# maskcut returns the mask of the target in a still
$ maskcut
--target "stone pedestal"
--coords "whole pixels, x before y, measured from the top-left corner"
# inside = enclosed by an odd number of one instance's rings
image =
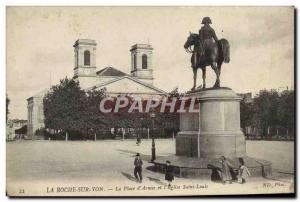
[[[241,98],[232,90],[228,88],[212,88],[204,90],[192,91],[186,94],[187,97],[195,97],[199,101],[198,105],[199,109],[199,113],[183,113],[180,117],[180,132],[176,138],[176,155],[183,156],[203,158],[218,158],[221,156],[225,156],[230,158],[237,157],[242,157],[246,155],[245,146],[245,139],[240,127],[240,102]]]
[[[180,114],[180,131],[176,138],[176,155],[160,156],[153,162],[156,171],[165,173],[166,161],[170,161],[174,168],[175,175],[179,177],[185,177],[207,179],[212,179],[212,176],[215,171],[222,169],[222,165],[219,161],[220,156],[225,156],[232,164],[234,169],[238,169],[240,165],[239,158],[242,157],[252,176],[259,177],[268,177],[272,175],[272,168],[271,163],[262,159],[256,159],[246,156],[246,151],[245,139],[240,127],[240,102],[241,98],[232,90],[228,88],[212,88],[203,90],[188,92],[186,97],[195,97],[198,101],[197,106],[198,112],[192,113],[184,113]]]

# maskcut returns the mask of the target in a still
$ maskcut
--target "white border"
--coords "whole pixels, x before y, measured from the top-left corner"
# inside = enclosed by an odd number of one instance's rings
[[[299,1],[295,0],[249,0],[240,1],[236,0],[226,0],[226,2],[221,0],[204,0],[200,2],[199,0],[174,0],[170,2],[158,0],[145,0],[142,2],[138,0],[128,0],[124,1],[120,0],[101,1],[85,0],[53,0],[49,1],[35,0],[28,0],[25,2],[21,0],[1,0],[0,13],[1,18],[0,21],[1,25],[0,40],[1,47],[0,60],[0,97],[1,95],[0,104],[0,114],[1,120],[0,124],[1,134],[0,159],[1,164],[0,169],[0,201],[6,201],[13,200],[5,197],[5,162],[6,158],[5,145],[6,144],[5,137],[5,108],[6,110],[5,104],[6,84],[5,86],[6,76],[5,78],[6,73],[5,69],[6,69],[5,57],[6,49],[6,38],[6,28],[5,30],[6,23],[6,19],[5,6],[45,6],[49,5],[54,6],[67,6],[86,5],[91,6],[95,5],[102,6],[112,6],[123,5],[127,6],[134,5],[139,5],[174,6],[184,5],[193,6],[256,6],[288,6],[293,5],[297,8],[299,8]],[[86,199],[78,199],[75,201],[86,201]],[[33,199],[24,199],[21,201],[30,201]],[[37,199],[34,201],[41,201],[44,199]],[[299,79],[299,70],[296,75]],[[53,201],[56,199],[48,199],[48,201]],[[296,26],[299,27],[299,19]],[[299,50],[296,57],[299,58]],[[269,199],[268,201],[272,201],[275,199]],[[299,167],[298,161],[296,166]],[[297,126],[300,121],[298,119]],[[129,201],[132,199],[125,199]]]

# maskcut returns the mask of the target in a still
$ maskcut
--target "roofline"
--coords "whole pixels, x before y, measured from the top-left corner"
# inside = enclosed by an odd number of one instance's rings
[[[96,46],[97,44],[95,40],[89,39],[77,39],[74,44],[73,47],[75,47],[81,44],[86,45],[92,45]],[[84,41],[81,41],[82,40]]]
[[[26,99],[27,101],[34,98],[42,98],[52,89],[48,88],[46,88],[41,91],[30,97]],[[43,93],[45,91],[47,90],[48,91],[44,93],[43,96],[37,96]]]
[[[130,51],[133,51],[137,49],[144,49],[153,50],[153,48],[150,44],[146,44],[138,43],[140,44],[136,44],[132,45]],[[146,46],[144,47],[138,47],[140,46]]]
[[[112,93],[107,93],[110,94],[125,95],[129,95],[127,94],[134,95],[138,94],[151,95],[164,95],[165,96],[169,94],[159,93],[152,93],[146,92],[142,93],[132,92],[125,92],[127,93],[121,92],[110,92]]]
[[[107,85],[111,83],[113,83],[119,80],[126,78],[130,79],[136,82],[145,86],[154,90],[158,91],[163,94],[167,95],[170,94],[166,92],[158,88],[157,88],[150,84],[148,84],[144,82],[134,78],[128,75],[124,76],[122,76],[115,79],[110,80],[101,84],[93,86],[93,87],[86,88],[85,90],[91,90],[95,88],[99,88],[99,87]]]
[[[45,96],[32,96],[26,99],[28,102],[30,99],[37,98],[43,98]]]
[[[130,76],[130,75],[113,67],[109,66],[107,67],[106,67],[96,72],[97,77],[98,76],[100,71],[102,72],[100,73],[104,73],[106,71],[110,68],[114,69],[126,75]],[[114,77],[123,77],[121,76],[111,76]]]

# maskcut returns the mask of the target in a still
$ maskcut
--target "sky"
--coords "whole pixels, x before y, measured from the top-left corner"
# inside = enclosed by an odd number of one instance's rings
[[[190,60],[191,55],[184,50],[183,46],[190,32],[197,33],[201,26],[202,17],[208,16],[212,19],[213,27],[219,39],[224,38],[230,42],[230,63],[222,65],[221,86],[231,87],[235,92],[242,93],[249,92],[256,93],[262,89],[294,88],[294,7],[288,7],[7,7],[6,14],[6,85],[8,97],[11,101],[9,107],[9,118],[27,119],[27,103],[26,99],[58,82],[65,77],[73,78],[74,58],[73,44],[78,39],[94,39],[97,43],[96,65],[98,70],[108,66],[112,66],[129,74],[131,64],[130,47],[137,43],[150,43],[154,49],[153,54],[152,65],[154,72],[154,85],[168,92],[177,87],[182,92],[190,90],[193,84],[193,75]],[[215,79],[215,74],[208,66],[207,71],[207,86],[213,86]],[[201,70],[199,70],[197,84],[201,85]]]

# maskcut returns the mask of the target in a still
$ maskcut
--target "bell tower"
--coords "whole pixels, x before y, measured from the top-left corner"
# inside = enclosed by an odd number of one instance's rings
[[[152,53],[153,49],[151,45],[147,44],[136,44],[132,46],[130,50],[131,54],[131,76],[136,77],[136,78],[145,82],[152,85],[153,83],[153,78],[152,59]]]
[[[94,84],[94,81],[96,77],[96,48],[97,44],[95,40],[85,39],[78,39],[73,46],[74,48],[75,63],[74,74],[74,79],[79,81],[81,88],[85,88],[89,87]]]

